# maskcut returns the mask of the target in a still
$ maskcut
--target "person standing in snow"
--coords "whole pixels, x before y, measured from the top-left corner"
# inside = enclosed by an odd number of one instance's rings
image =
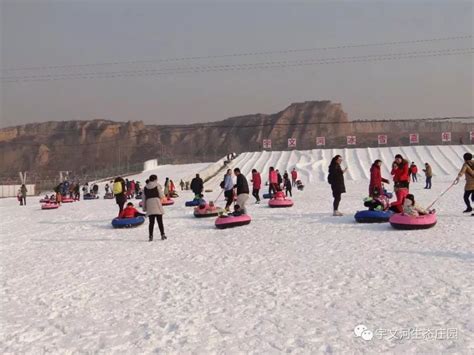
[[[278,191],[277,187],[278,183],[278,177],[277,173],[274,168],[275,167],[270,167],[269,170],[269,179],[268,177],[269,185],[269,194],[272,195],[272,193],[274,194]]]
[[[252,172],[252,179],[251,181],[253,185],[253,189],[252,194],[256,199],[256,204],[259,204],[260,202],[259,191],[261,187],[261,176],[259,172],[255,169],[253,169]]]
[[[183,180],[181,178],[180,183],[180,187],[182,192],[183,191],[185,186],[185,184]]]
[[[406,196],[409,192],[409,183],[410,179],[409,174],[409,165],[408,161],[403,158],[400,154],[395,155],[395,159],[391,173],[393,177],[394,185],[394,190],[396,194],[397,200],[390,205],[399,212],[403,212],[403,203]]]
[[[433,176],[432,169],[429,163],[425,163],[425,169],[423,169],[423,171],[425,174],[426,180],[424,189],[431,189],[432,185],[431,181]]]
[[[412,162],[410,166],[410,172],[412,180],[412,182],[417,182],[417,176],[418,168],[414,162]]]
[[[278,169],[276,169],[277,178],[278,190],[279,191],[283,190],[282,189],[283,178]]]
[[[114,183],[112,188],[116,201],[116,203],[119,207],[119,215],[122,213],[124,205],[125,204],[127,200],[126,193],[126,184],[123,178],[122,177],[119,177],[115,178]]]
[[[287,198],[289,193],[291,198],[292,196],[292,185],[288,174],[285,170],[285,172],[283,176],[283,186],[285,189],[285,194]]]
[[[26,198],[28,190],[27,189],[25,185],[26,184],[22,184],[19,193],[20,205],[25,205],[26,207]]]
[[[341,155],[337,155],[332,158],[329,168],[328,182],[331,186],[333,197],[333,216],[343,216],[343,214],[338,210],[341,199],[341,195],[346,192],[344,180],[344,174],[348,168],[342,169],[341,165],[342,159]]]
[[[382,188],[382,183],[389,183],[389,181],[381,176],[381,167],[382,161],[378,159],[376,160],[375,160],[370,169],[369,196],[373,198],[382,194],[383,189]]]
[[[241,173],[239,168],[235,168],[234,171],[235,176],[236,175],[237,179],[235,187],[237,190],[237,199],[236,204],[240,206],[240,210],[241,209],[243,214],[247,213],[245,205],[247,201],[249,198],[249,188],[247,180],[243,174]]]
[[[224,177],[223,183],[224,195],[224,196],[226,200],[225,210],[228,212],[231,205],[234,201],[234,185],[232,177],[232,173],[231,169],[228,169]]]
[[[194,194],[200,198],[202,198],[202,192],[204,188],[204,184],[202,179],[200,178],[199,174],[196,174],[196,177],[192,179],[190,187]]]
[[[473,156],[471,153],[465,153],[463,156],[464,162],[459,172],[457,177],[453,183],[458,184],[461,177],[464,175],[466,180],[465,186],[465,190],[463,198],[466,205],[466,210],[462,211],[465,213],[473,212],[472,211],[471,201],[474,202],[474,161],[472,160]]]
[[[293,187],[296,186],[296,182],[297,180],[298,174],[295,167],[294,169],[293,167],[293,170],[291,172],[292,185]]]
[[[164,210],[161,201],[165,196],[163,191],[160,185],[158,184],[156,175],[151,175],[148,182],[144,188],[143,195],[143,209],[146,213],[149,219],[149,242],[153,241],[153,236],[154,230],[155,220],[157,221],[161,236],[161,240],[166,240],[167,238],[165,235],[163,220]]]

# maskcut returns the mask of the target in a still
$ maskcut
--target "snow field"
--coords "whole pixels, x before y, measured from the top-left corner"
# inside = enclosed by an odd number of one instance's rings
[[[463,183],[456,186],[435,206],[439,216],[438,224],[432,229],[419,231],[396,231],[387,224],[371,225],[354,223],[353,214],[363,208],[362,198],[366,196],[368,183],[363,172],[381,152],[389,160],[394,152],[373,149],[342,153],[353,174],[348,180],[341,204],[342,217],[331,217],[332,198],[329,185],[324,181],[328,161],[335,152],[328,151],[243,153],[231,165],[250,171],[253,166],[265,172],[272,163],[282,171],[297,166],[307,186],[303,192],[294,190],[295,206],[289,209],[269,209],[265,199],[259,206],[249,202],[250,225],[228,230],[215,230],[213,218],[199,219],[193,217],[191,208],[184,207],[184,202],[192,198],[192,192],[182,192],[174,206],[165,207],[164,222],[168,241],[148,243],[147,224],[131,230],[115,230],[109,225],[118,210],[113,200],[96,200],[65,204],[55,211],[41,211],[37,199],[29,198],[26,207],[20,208],[15,199],[0,199],[1,222],[0,352],[5,353],[245,353],[382,353],[472,353],[474,346],[472,313],[473,219],[463,215]],[[423,190],[423,181],[411,185],[411,191],[422,205],[426,206],[448,187],[460,166],[458,157],[466,150],[456,147],[433,149],[433,190]],[[376,339],[368,341],[355,337],[353,331],[357,324],[365,324],[369,329],[452,328],[457,330],[457,339],[442,340]],[[158,167],[155,171],[161,182],[167,176],[175,181],[205,169],[209,164]],[[209,200],[218,196],[219,175],[205,186],[215,190],[206,196]],[[422,159],[429,154],[423,147],[416,147]],[[142,182],[152,172],[135,177]],[[449,174],[443,176],[441,165]]]

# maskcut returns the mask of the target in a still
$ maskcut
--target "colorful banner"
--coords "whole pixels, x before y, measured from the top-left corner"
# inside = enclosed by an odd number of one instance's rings
[[[296,146],[296,138],[289,138],[288,141],[288,148],[295,148]]]
[[[272,145],[271,144],[271,139],[263,139],[263,148],[266,149],[271,149]]]
[[[316,137],[316,145],[319,146],[325,146],[325,137]]]
[[[388,143],[388,136],[386,135],[378,135],[378,144],[380,145],[384,145]]]
[[[356,136],[347,136],[347,145],[356,145]]]
[[[442,140],[442,142],[451,142],[451,132],[442,132],[441,136]]]
[[[419,134],[417,133],[413,133],[409,135],[409,138],[410,144],[418,144],[419,142]]]

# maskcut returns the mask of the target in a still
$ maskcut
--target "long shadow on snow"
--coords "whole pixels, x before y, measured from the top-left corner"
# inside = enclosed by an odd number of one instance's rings
[[[398,250],[386,250],[386,249],[383,251],[397,253],[416,254],[424,256],[433,257],[433,256],[437,257],[441,257],[456,258],[461,260],[464,261],[470,262],[474,262],[474,253],[470,252],[456,252],[434,251],[420,251]]]
[[[134,240],[114,239],[67,239],[59,240],[61,239],[56,240],[50,239],[31,239],[31,241],[53,242],[98,242],[102,241],[115,242],[138,243],[140,243],[144,242],[149,243],[148,239],[143,238],[145,239],[141,240]]]

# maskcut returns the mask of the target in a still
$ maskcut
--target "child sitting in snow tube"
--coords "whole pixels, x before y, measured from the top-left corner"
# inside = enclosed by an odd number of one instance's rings
[[[413,229],[427,229],[432,227],[437,224],[436,210],[427,210],[419,206],[415,201],[414,195],[408,194],[405,199],[403,206],[403,213],[399,214],[394,214],[390,219],[390,224],[396,229],[412,230]]]
[[[390,204],[389,199],[384,192],[384,194],[380,195],[377,190],[373,190],[373,197],[368,197],[364,199],[364,206],[369,208],[369,210],[363,211],[359,211],[354,215],[355,220],[359,223],[379,223],[388,222],[390,217],[393,215],[393,211],[389,210]]]
[[[48,195],[44,195],[46,196],[39,201],[41,203],[46,203],[50,202],[50,197],[49,199]]]
[[[297,180],[296,183],[297,189],[301,191],[304,189],[304,186],[301,180]]]
[[[211,202],[210,200],[209,204],[205,204],[205,203],[200,205],[194,209],[194,216],[198,218],[209,217],[218,216],[219,214],[224,212],[224,209],[215,206],[212,200]]]
[[[129,202],[124,210],[120,213],[119,217],[112,220],[112,226],[115,228],[129,228],[138,226],[144,223],[145,219],[144,216],[146,214],[142,213],[135,209],[133,203]]]
[[[269,207],[275,208],[279,208],[292,207],[294,202],[290,199],[286,198],[283,192],[284,191],[277,191],[272,199],[268,202]]]
[[[251,220],[250,216],[244,214],[239,205],[234,205],[234,212],[227,215],[223,213],[216,219],[215,224],[216,228],[220,229],[224,229],[229,228],[250,224]]]
[[[205,203],[207,202],[203,199],[201,194],[196,194],[193,200],[191,201],[186,201],[185,204],[186,207],[195,207]]]

